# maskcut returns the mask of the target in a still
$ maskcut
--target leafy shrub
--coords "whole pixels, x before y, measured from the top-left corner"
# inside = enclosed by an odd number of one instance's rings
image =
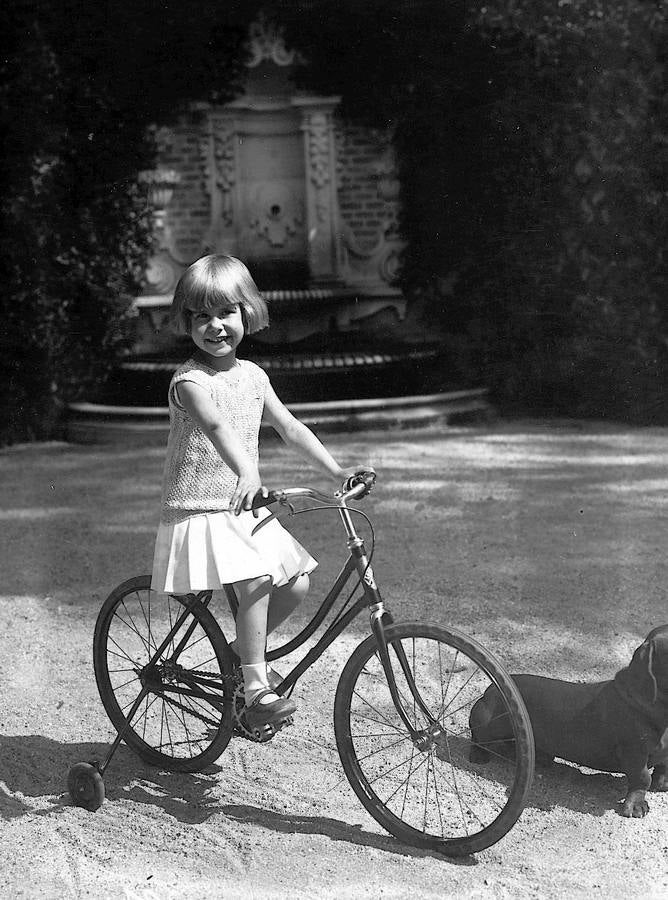
[[[150,214],[145,193],[138,188],[138,173],[154,164],[155,150],[149,125],[173,119],[191,99],[230,100],[238,89],[247,25],[258,6],[251,0],[220,5],[201,0],[162,2],[159,9],[148,0],[128,4],[107,0],[84,4],[78,0],[14,0],[0,9],[3,55],[0,64],[0,134],[3,146],[2,234],[0,238],[0,262],[2,281],[0,348],[0,370],[5,385],[0,420],[0,443],[55,436],[63,403],[84,395],[90,385],[104,379],[127,342],[129,306],[138,291],[152,243]]]
[[[666,287],[668,111],[665,78],[666,31],[665,5],[651,0],[494,0],[394,2],[387,0],[311,0],[308,17],[293,13],[287,0],[278,6],[289,23],[291,38],[312,63],[302,74],[304,86],[342,95],[345,114],[393,130],[402,173],[403,231],[407,244],[402,274],[405,290],[431,305],[464,376],[489,382],[501,403],[583,415],[616,415],[652,421],[658,416],[666,373]]]

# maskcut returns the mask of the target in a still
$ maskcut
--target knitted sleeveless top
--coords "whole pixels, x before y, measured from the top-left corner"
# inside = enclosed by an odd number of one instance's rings
[[[262,369],[250,361],[241,360],[229,371],[219,372],[191,358],[177,369],[170,383],[168,398],[169,405],[170,427],[163,481],[161,521],[168,524],[182,521],[192,515],[228,509],[238,478],[236,474],[221,458],[211,441],[180,404],[175,388],[180,382],[191,381],[207,389],[219,412],[231,425],[241,440],[243,446],[254,461],[258,461],[258,441],[268,377]]]

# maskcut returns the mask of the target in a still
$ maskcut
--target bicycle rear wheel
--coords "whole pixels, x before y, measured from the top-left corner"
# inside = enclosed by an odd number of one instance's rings
[[[224,636],[210,611],[199,602],[189,605],[188,598],[156,593],[150,587],[150,576],[141,576],[125,582],[116,588],[102,606],[96,625],[94,639],[94,668],[101,700],[111,721],[119,732],[125,729],[123,739],[145,762],[171,770],[186,772],[200,771],[218,758],[232,736],[232,659]],[[128,727],[127,716],[142,691],[145,694]],[[164,651],[156,653],[168,637]]]
[[[472,854],[493,845],[509,831],[521,814],[533,776],[534,746],[530,721],[519,692],[496,658],[473,640],[457,632],[438,627],[411,623],[390,626],[384,629],[402,708],[416,733],[412,736],[393,703],[374,635],[356,648],[343,670],[335,698],[335,734],[342,765],[350,784],[367,811],[389,832],[406,843],[455,855]],[[506,725],[503,743],[480,745],[472,734],[469,720],[475,703],[484,704],[492,694]],[[423,709],[409,685],[412,678]]]

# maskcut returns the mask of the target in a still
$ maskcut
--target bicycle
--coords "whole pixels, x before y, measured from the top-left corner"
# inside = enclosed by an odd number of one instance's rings
[[[274,491],[253,505],[287,507],[292,515],[327,508],[337,511],[346,533],[348,558],[313,617],[295,637],[267,653],[268,663],[285,656],[308,641],[323,624],[350,579],[356,575],[355,586],[314,645],[275,688],[279,695],[289,694],[298,680],[362,611],[369,610],[371,634],[353,650],[339,678],[334,701],[334,729],[337,748],[346,778],[364,807],[385,830],[407,844],[455,855],[467,855],[487,848],[501,839],[520,818],[532,780],[534,765],[533,733],[521,696],[499,660],[475,640],[454,629],[412,622],[397,623],[385,606],[372,569],[373,527],[367,515],[348,504],[369,494],[376,477],[371,472],[350,481],[333,496],[307,487]],[[94,632],[94,669],[102,704],[118,733],[103,762],[79,763],[71,768],[67,781],[74,804],[95,811],[104,801],[103,775],[122,740],[147,763],[178,772],[202,771],[222,754],[235,732],[259,743],[274,738],[275,727],[250,730],[244,720],[243,684],[226,639],[210,608],[212,590],[184,596],[155,594],[146,575],[119,584],[102,605]],[[515,738],[497,747],[476,742],[469,720],[473,706],[488,691],[496,691]],[[372,545],[369,554],[353,523],[353,513],[362,516],[371,527]],[[233,614],[237,611],[234,591],[228,586],[225,593]],[[316,505],[295,510],[296,500],[314,501]]]

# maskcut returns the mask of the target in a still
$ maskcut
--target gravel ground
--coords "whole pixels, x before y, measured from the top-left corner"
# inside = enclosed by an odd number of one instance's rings
[[[235,738],[214,767],[204,775],[156,773],[121,746],[105,775],[107,801],[96,814],[72,806],[65,789],[67,771],[73,763],[102,755],[114,732],[98,700],[92,669],[92,636],[98,607],[115,584],[150,567],[163,452],[160,447],[81,447],[55,444],[15,447],[0,453],[2,592],[0,596],[0,861],[7,897],[102,898],[519,898],[668,897],[668,794],[650,794],[650,814],[643,820],[624,820],[618,812],[625,779],[560,763],[537,773],[523,817],[502,841],[471,859],[455,860],[401,845],[366,814],[346,782],[335,749],[332,719],[333,694],[340,669],[368,626],[361,618],[298,684],[296,725],[262,746]],[[579,680],[602,680],[626,664],[634,648],[651,628],[668,620],[664,590],[668,467],[668,430],[594,426],[578,422],[520,423],[471,428],[329,435],[328,443],[340,460],[372,462],[380,474],[377,486],[365,507],[376,527],[375,574],[395,617],[459,626],[496,652],[511,669]],[[322,563],[313,592],[338,568],[342,550],[335,520],[304,517],[295,530]],[[270,487],[318,480],[273,441],[265,446],[265,478]]]

